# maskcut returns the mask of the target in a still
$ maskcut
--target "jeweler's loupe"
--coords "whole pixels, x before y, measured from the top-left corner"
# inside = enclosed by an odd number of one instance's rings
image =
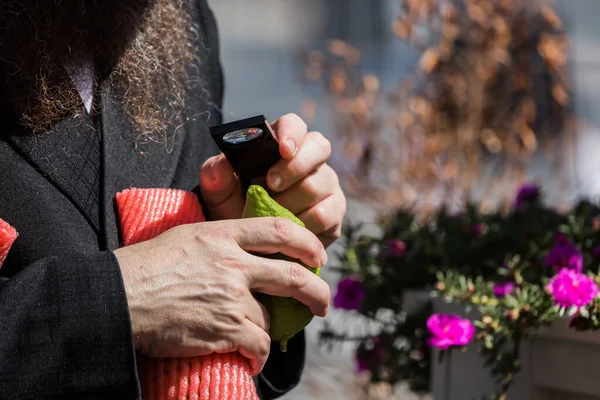
[[[210,127],[211,136],[219,148],[231,164],[235,172],[246,186],[265,177],[269,169],[281,159],[278,143],[273,130],[269,123],[263,115]]]

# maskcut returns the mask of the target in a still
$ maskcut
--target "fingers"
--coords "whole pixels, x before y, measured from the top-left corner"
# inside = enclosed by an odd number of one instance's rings
[[[279,143],[281,156],[287,160],[292,159],[296,154],[303,143],[308,130],[307,124],[296,114],[288,114],[281,117],[272,124],[272,126],[276,134]]]
[[[316,169],[327,161],[331,154],[331,144],[321,133],[315,132],[309,132],[306,136],[302,145],[295,156],[290,159],[284,159],[275,164],[270,170],[267,176],[267,183],[272,190],[277,192],[286,190],[295,184],[312,171]]]
[[[298,182],[287,190],[275,196],[275,200],[281,205],[295,214],[299,214],[322,201],[332,194],[332,192],[339,188],[339,178],[332,168],[328,164],[323,164]]]
[[[325,247],[329,246],[340,238],[342,234],[342,225],[341,223],[336,226],[323,232],[318,235],[319,240],[323,243]]]
[[[246,316],[246,318],[266,332],[268,332],[270,327],[270,316],[267,310],[264,305],[259,302],[249,291],[244,301]]]
[[[345,197],[342,192],[337,192],[312,207],[297,215],[305,224],[307,228],[318,236],[328,233],[334,235],[339,232],[340,226],[346,212],[347,205]]]
[[[247,270],[247,275],[249,280],[250,290],[275,296],[286,297],[292,297],[309,307],[313,314],[322,317],[326,316],[329,310],[330,294],[330,289],[326,282],[316,275],[301,265],[295,262],[273,259],[269,259],[262,257],[252,256],[254,259]]]
[[[223,154],[209,158],[202,166],[200,172],[200,186],[202,195],[208,208],[208,213],[213,220],[231,219],[240,217],[245,203],[239,178],[235,174],[232,166]]]
[[[242,324],[240,331],[240,335],[238,339],[239,349],[240,354],[248,359],[252,375],[255,376],[261,372],[266,362],[270,352],[270,345],[271,341],[268,333],[247,319]]]
[[[292,258],[300,260],[310,266],[320,267],[327,262],[327,254],[323,245],[313,233],[297,224],[284,218],[265,217],[263,218],[250,218],[231,221],[223,221],[223,228],[242,249],[248,252],[267,254],[282,253]]]

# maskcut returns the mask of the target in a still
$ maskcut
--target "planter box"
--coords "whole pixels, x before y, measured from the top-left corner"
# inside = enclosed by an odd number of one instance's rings
[[[576,332],[567,328],[567,320],[560,320],[552,327],[541,331],[529,340],[523,341],[521,349],[522,368],[516,379],[507,400],[600,400],[600,332]],[[478,355],[476,346],[471,346],[466,353],[453,352],[451,359],[445,359],[442,363],[438,363],[438,353],[434,352],[433,358],[432,394],[434,400],[479,400],[490,394],[495,386],[488,370],[483,368],[483,359]],[[448,304],[436,299],[434,305],[435,312],[465,314],[460,312],[458,307],[452,304]]]

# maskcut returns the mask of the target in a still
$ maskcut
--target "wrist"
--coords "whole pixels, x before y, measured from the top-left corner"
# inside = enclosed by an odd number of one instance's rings
[[[121,273],[125,291],[127,304],[130,317],[132,335],[136,351],[142,350],[146,347],[143,333],[144,329],[140,315],[140,310],[137,290],[138,286],[137,283],[141,277],[141,272],[143,269],[143,264],[141,259],[131,252],[130,248],[120,248],[113,251],[114,255],[117,260]]]

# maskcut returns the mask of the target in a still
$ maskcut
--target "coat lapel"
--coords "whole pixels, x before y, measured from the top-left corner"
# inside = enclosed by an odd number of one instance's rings
[[[100,225],[99,201],[100,173],[100,155],[99,136],[92,117],[88,114],[81,114],[65,120],[56,125],[52,131],[38,135],[26,134],[15,122],[9,131],[12,134],[6,136],[7,143],[43,176],[71,201],[94,229],[99,233]]]
[[[115,249],[121,245],[118,217],[116,210],[115,199],[116,193],[129,187],[154,188],[166,188],[170,187],[176,171],[186,132],[183,124],[169,128],[165,136],[168,139],[162,142],[156,142],[140,138],[124,114],[120,94],[106,84],[100,91],[101,115],[102,164],[101,168],[103,177],[101,192],[102,199],[101,213],[105,236],[105,242],[108,249]]]

